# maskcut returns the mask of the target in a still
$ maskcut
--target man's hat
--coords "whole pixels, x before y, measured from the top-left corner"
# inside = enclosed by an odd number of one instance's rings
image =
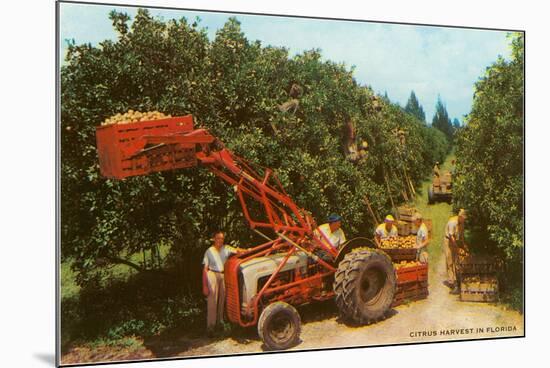
[[[462,217],[466,219],[467,217],[467,213],[465,209],[460,209],[458,213],[458,216]]]
[[[331,223],[339,221],[342,221],[342,217],[336,214],[331,214],[328,218],[328,222]]]
[[[394,222],[395,220],[393,216],[391,215],[387,215],[384,220],[384,222]]]

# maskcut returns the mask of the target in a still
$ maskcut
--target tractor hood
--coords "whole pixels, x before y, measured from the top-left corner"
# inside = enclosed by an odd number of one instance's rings
[[[240,264],[240,270],[243,278],[242,297],[243,308],[247,306],[251,298],[257,294],[258,290],[258,280],[263,277],[271,275],[283,261],[287,253],[280,253],[262,257],[255,258]],[[280,272],[302,268],[304,272],[306,271],[308,255],[302,252],[298,252],[289,257],[289,258],[283,267]]]

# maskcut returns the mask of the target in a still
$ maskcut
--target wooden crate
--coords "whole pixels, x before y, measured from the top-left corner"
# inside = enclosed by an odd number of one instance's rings
[[[397,281],[398,285],[401,285],[407,283],[423,282],[428,280],[428,264],[419,264],[419,265],[407,267],[402,267],[397,269]]]
[[[489,292],[483,292],[465,291],[461,291],[460,298],[461,301],[470,302],[494,302],[498,301],[499,297],[499,296],[498,292],[491,293]]]
[[[501,262],[497,258],[493,256],[479,255],[467,255],[467,256],[459,258],[459,261],[457,265],[457,270],[459,275],[468,275],[491,274],[495,274],[501,270]]]
[[[498,300],[499,296],[499,287],[497,275],[478,274],[480,275],[464,277],[461,281],[460,286],[461,291],[460,298],[462,301],[483,302],[493,302]]]
[[[412,233],[412,229],[414,225],[412,223],[399,220],[397,223],[398,235],[401,236],[407,236],[411,234]]]
[[[178,144],[158,145],[153,149],[146,147],[148,136],[164,136],[185,134],[193,130],[193,118],[191,114],[185,116],[168,118],[156,120],[123,124],[113,124],[96,127],[96,143],[101,173],[104,177],[121,179],[132,176],[148,174],[154,172],[184,168],[196,166],[195,144]]]
[[[401,216],[403,215],[408,216],[412,216],[416,212],[416,208],[407,206],[401,206],[397,208],[398,215]]]
[[[498,279],[496,275],[486,275],[482,274],[475,277],[466,277],[461,280],[461,289],[462,289],[474,292],[490,292],[488,293],[498,292],[499,286]]]
[[[406,222],[408,222],[412,223],[413,221],[413,215],[400,215],[399,218],[399,220]]]
[[[428,286],[428,280],[419,280],[421,281],[407,282],[397,282],[396,294],[402,294],[416,290],[423,290],[423,289],[427,290]]]
[[[402,206],[397,208],[397,214],[398,220],[405,222],[412,222],[414,213],[417,211],[416,208],[407,206]]]
[[[427,298],[429,294],[427,281],[416,281],[418,282],[406,283],[398,283],[396,292],[392,303],[392,307],[395,307],[399,305],[405,304],[409,302],[415,301]]]
[[[451,186],[452,181],[452,177],[450,173],[451,172],[445,172],[441,178],[441,184],[446,186],[450,188]]]
[[[391,258],[392,262],[411,261],[415,261],[416,259],[417,250],[414,248],[379,248],[383,251]]]

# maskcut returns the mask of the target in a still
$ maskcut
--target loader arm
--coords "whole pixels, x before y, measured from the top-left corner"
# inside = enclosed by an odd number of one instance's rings
[[[243,326],[250,326],[257,323],[263,301],[274,299],[306,303],[314,293],[319,298],[328,298],[334,295],[332,291],[320,296],[321,282],[336,272],[335,263],[338,253],[324,234],[317,229],[315,221],[309,212],[297,205],[285,191],[273,170],[249,163],[226,148],[222,142],[205,129],[193,129],[193,116],[188,115],[166,119],[96,127],[96,141],[101,174],[106,178],[121,179],[133,176],[147,175],[156,172],[194,167],[204,167],[233,187],[249,227],[267,240],[264,244],[252,247],[229,259],[226,270],[227,300],[227,312],[230,320]],[[252,297],[246,311],[241,311],[238,286],[238,270],[241,264],[255,258],[267,256],[274,253],[286,254],[258,293]],[[307,275],[297,269],[293,282],[279,285],[276,280],[288,260],[298,251],[304,253],[315,262],[309,266]]]
[[[166,119],[167,128],[163,129],[162,121],[127,124],[119,126],[98,127],[96,131],[100,166],[104,176],[121,179],[129,176],[146,175],[153,172],[200,166],[206,167],[217,176],[233,187],[241,205],[243,213],[251,229],[261,232],[265,230],[272,230],[278,239],[312,254],[312,258],[319,259],[312,253],[320,247],[334,259],[339,252],[329,245],[329,240],[320,232],[316,232],[317,225],[311,215],[295,203],[285,191],[273,170],[266,168],[253,169],[252,165],[226,148],[222,142],[205,129],[193,129],[191,116]],[[113,160],[113,156],[125,163],[132,163],[123,173],[113,173],[106,171]],[[185,154],[178,156],[179,161],[168,155],[184,151]],[[259,203],[261,210],[251,207],[253,202]],[[333,269],[328,263],[319,260],[325,267]],[[111,137],[116,134],[120,135],[118,140]]]
[[[338,254],[337,250],[330,246],[330,242],[322,232],[316,232],[316,222],[308,212],[296,204],[285,191],[272,169],[262,168],[262,173],[252,168],[251,164],[224,147],[223,143],[205,129],[195,129],[181,134],[143,135],[140,144],[126,149],[125,154],[130,158],[139,156],[145,153],[154,154],[154,150],[160,150],[172,146],[193,147],[195,154],[195,164],[186,166],[204,166],[217,176],[233,187],[241,205],[243,213],[251,229],[258,231],[271,230],[282,240],[306,252],[326,267],[333,270],[332,266],[315,256],[314,250],[320,248],[335,258]],[[262,209],[261,219],[253,218],[250,200],[260,204]]]

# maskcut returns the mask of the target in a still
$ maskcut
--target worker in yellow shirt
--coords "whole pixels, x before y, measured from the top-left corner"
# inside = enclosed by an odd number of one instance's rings
[[[346,242],[346,238],[344,233],[341,227],[342,217],[335,214],[331,214],[328,218],[328,223],[320,225],[317,229],[317,233],[326,245],[328,239],[328,245],[338,250],[341,245]]]
[[[375,236],[375,242],[378,248],[381,246],[381,240],[399,236],[398,235],[398,231],[395,225],[395,218],[391,215],[387,215],[384,220],[384,223],[380,224],[376,229],[374,234]]]
[[[328,218],[328,222],[319,226],[316,230],[315,233],[324,244],[337,250],[347,241],[346,236],[341,228],[342,218],[340,215],[332,214]],[[318,248],[314,250],[314,254],[321,258],[324,261],[330,264],[333,262],[333,258],[326,250]],[[330,277],[325,277],[322,281],[322,287],[324,293],[332,287],[332,282]]]

